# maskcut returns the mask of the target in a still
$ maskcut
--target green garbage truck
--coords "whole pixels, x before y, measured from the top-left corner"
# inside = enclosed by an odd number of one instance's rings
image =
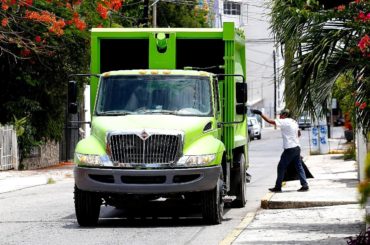
[[[245,39],[238,34],[233,23],[224,23],[223,28],[95,28],[91,30],[91,74],[90,84],[91,118],[91,135],[79,141],[75,149],[74,159],[75,165],[74,171],[75,185],[74,197],[77,220],[81,226],[90,226],[98,223],[101,204],[117,207],[130,200],[143,201],[177,197],[189,201],[199,207],[203,220],[210,224],[220,224],[222,220],[225,196],[231,198],[233,207],[244,207],[246,203],[246,191],[248,160],[248,138],[246,118],[247,85],[245,79]],[[69,81],[69,113],[76,113],[76,81]]]

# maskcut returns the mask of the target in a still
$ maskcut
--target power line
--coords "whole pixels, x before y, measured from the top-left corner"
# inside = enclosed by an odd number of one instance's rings
[[[246,60],[252,63],[266,67],[272,68],[274,67],[269,65],[256,62],[249,59]]]
[[[264,52],[260,50],[253,49],[248,46],[247,45],[246,50],[249,51],[254,52],[267,55],[271,55],[271,53],[265,52]]]

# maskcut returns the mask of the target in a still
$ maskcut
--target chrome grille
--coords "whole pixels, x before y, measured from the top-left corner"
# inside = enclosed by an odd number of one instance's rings
[[[130,133],[116,133],[108,135],[108,142],[110,149],[113,162],[120,163],[171,163],[176,162],[181,154],[182,146],[182,134],[167,134],[149,133],[145,132],[145,137],[142,136],[143,132],[137,133]]]

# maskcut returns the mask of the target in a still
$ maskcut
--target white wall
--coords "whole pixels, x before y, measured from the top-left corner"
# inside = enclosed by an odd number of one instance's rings
[[[269,16],[268,17],[269,10],[265,1],[261,0],[231,0],[242,4],[240,16],[223,14],[223,0],[218,0],[219,11],[214,15],[216,16],[215,27],[222,27],[220,22],[233,21],[236,27],[240,27],[244,29],[246,40],[246,53],[247,79],[249,92],[248,93],[248,106],[261,109],[263,108],[266,114],[272,117],[274,116],[274,65],[273,52],[275,49],[276,67],[276,79],[277,113],[283,108],[285,104],[283,100],[284,82],[280,81],[279,70],[283,63],[279,50],[275,48],[273,35],[271,35]]]
[[[274,78],[274,64],[273,51],[275,51],[276,72],[278,72],[279,62],[280,57],[278,50],[276,52],[274,38],[271,33],[268,12],[266,2],[262,0],[255,0],[253,1],[243,1],[244,9],[243,13],[244,23],[243,29],[244,28],[246,36],[247,77],[247,80],[249,84],[249,92],[250,104],[254,105],[258,100],[262,100],[259,106],[263,106],[266,114],[272,117],[274,116],[274,79],[276,79],[277,96],[278,96],[279,82],[279,75],[276,73],[276,78]],[[279,111],[279,105],[277,105],[277,111]],[[276,100],[282,102],[281,98]],[[283,94],[281,90],[279,94]]]

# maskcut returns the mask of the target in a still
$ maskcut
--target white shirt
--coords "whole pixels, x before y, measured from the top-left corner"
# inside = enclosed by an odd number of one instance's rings
[[[275,119],[275,122],[277,126],[281,128],[281,130],[283,141],[283,147],[284,149],[293,148],[299,146],[298,131],[299,130],[298,123],[294,120],[290,118],[286,118],[282,119]]]

